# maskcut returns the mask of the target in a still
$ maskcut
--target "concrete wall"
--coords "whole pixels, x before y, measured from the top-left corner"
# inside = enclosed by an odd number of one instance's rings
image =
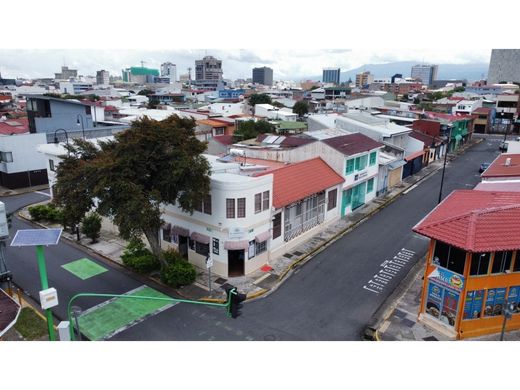
[[[11,152],[13,161],[8,163],[0,163],[0,170],[8,174],[28,171],[45,169],[45,160],[44,156],[38,153],[36,149],[38,144],[46,143],[46,138],[45,134],[17,134],[19,135],[0,136],[0,151],[5,152]]]
[[[77,129],[81,131],[82,128],[80,116],[80,124],[77,123],[79,113],[83,118],[83,123],[85,130],[93,127],[92,115],[86,115],[86,108],[87,106],[65,102],[50,100],[51,117],[47,117],[35,118],[36,132],[40,133],[43,132],[50,132],[54,133],[55,130],[59,128],[63,128],[67,131]]]

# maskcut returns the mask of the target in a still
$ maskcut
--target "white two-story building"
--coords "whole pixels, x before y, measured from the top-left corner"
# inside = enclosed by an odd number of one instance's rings
[[[211,164],[211,188],[210,193],[199,209],[190,215],[174,205],[166,205],[162,216],[164,223],[161,240],[164,248],[170,247],[177,250],[194,265],[204,268],[208,257],[212,257],[214,273],[225,277],[233,277],[248,274],[269,263],[270,259],[289,250],[322,226],[339,219],[338,197],[343,178],[335,173],[324,161],[318,158],[295,164],[244,164],[226,161],[215,156],[205,155]]]

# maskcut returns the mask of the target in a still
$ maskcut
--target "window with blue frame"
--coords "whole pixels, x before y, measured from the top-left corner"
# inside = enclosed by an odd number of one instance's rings
[[[346,161],[346,170],[345,175],[348,175],[354,172],[355,159],[350,159]]]
[[[371,166],[375,165],[376,162],[377,152],[372,152],[370,155],[369,165]]]
[[[372,178],[368,180],[367,185],[367,193],[369,193],[373,191],[374,183],[374,178]]]

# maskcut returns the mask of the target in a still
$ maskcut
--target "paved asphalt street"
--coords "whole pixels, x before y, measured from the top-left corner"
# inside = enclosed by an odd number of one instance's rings
[[[266,297],[244,305],[242,316],[234,320],[227,319],[215,310],[197,308],[179,305],[125,331],[113,338],[119,340],[341,340],[359,340],[365,327],[375,312],[401,281],[409,270],[426,253],[428,240],[413,233],[410,229],[437,205],[441,175],[439,171],[375,215],[367,221],[314,257],[273,293]],[[490,162],[497,156],[499,138],[486,140],[470,149],[447,166],[443,193],[444,197],[455,189],[472,189],[480,180],[478,169],[481,162]],[[398,256],[394,264],[382,269],[381,264]],[[379,279],[373,277],[377,274],[382,275]]]
[[[439,171],[405,194],[348,234],[328,247],[299,269],[272,294],[244,305],[239,319],[229,319],[221,309],[185,304],[176,305],[114,336],[111,340],[359,340],[363,330],[375,312],[401,281],[409,270],[426,252],[429,241],[411,232],[411,228],[436,205],[441,175]],[[46,249],[50,285],[58,288],[61,302],[55,313],[62,319],[65,312],[64,302],[73,292],[86,291],[121,293],[142,285],[134,278],[102,263],[109,271],[90,280],[81,281],[60,267],[64,263],[83,257],[96,258],[62,241],[58,246]],[[455,189],[471,189],[481,180],[478,171],[480,163],[492,161],[498,153],[499,138],[487,140],[472,148],[447,166],[444,187],[444,197]],[[35,297],[40,289],[34,249],[8,248],[7,257],[16,282]],[[38,193],[2,199],[10,211],[36,200]],[[28,223],[15,219],[12,230],[32,227]],[[81,302],[81,307],[86,308],[100,301]]]
[[[58,291],[59,306],[53,308],[53,312],[58,319],[66,319],[66,309],[69,299],[78,292],[92,292],[120,294],[142,285],[140,282],[101,261],[98,257],[92,255],[72,245],[64,240],[60,240],[59,245],[45,247],[45,253],[48,277],[50,287],[55,287]],[[27,294],[39,302],[39,293],[41,289],[35,248],[30,247],[18,248],[9,246],[17,230],[22,229],[34,229],[33,225],[14,215],[10,232],[11,236],[6,249],[6,260],[8,268],[13,274],[13,280],[18,286],[22,287]],[[85,257],[89,258],[110,270],[99,276],[91,279],[81,280],[60,266],[64,264]],[[49,199],[44,194],[30,193],[0,198],[5,203],[8,212],[13,212],[26,205]],[[85,309],[98,303],[105,299],[82,298],[77,301],[79,306]]]

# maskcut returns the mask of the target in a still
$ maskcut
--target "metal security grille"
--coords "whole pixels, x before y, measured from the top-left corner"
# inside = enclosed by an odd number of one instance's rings
[[[285,208],[284,213],[284,240],[288,241],[294,238],[324,221],[325,213],[325,193],[321,192]]]

